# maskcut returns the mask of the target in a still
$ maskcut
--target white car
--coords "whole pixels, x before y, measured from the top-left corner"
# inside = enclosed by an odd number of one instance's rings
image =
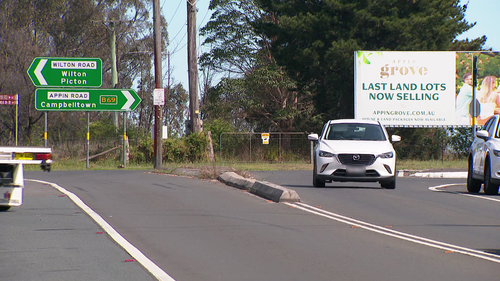
[[[481,185],[484,184],[484,193],[490,195],[494,195],[498,194],[500,182],[500,128],[499,123],[500,119],[500,115],[494,115],[487,121],[483,127],[483,129],[476,132],[476,136],[469,150],[468,165],[467,190],[472,193],[478,193],[481,189]]]
[[[393,135],[390,142],[386,129],[379,122],[351,119],[329,120],[324,126],[321,135],[313,134],[308,135],[308,139],[316,142],[313,159],[313,185],[316,187],[324,187],[326,182],[338,181],[343,182],[349,181],[356,182],[379,182],[382,188],[393,189],[396,187],[396,154],[392,144],[401,140],[401,136]]]

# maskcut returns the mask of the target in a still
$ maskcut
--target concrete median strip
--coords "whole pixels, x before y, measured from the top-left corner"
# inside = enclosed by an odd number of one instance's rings
[[[301,200],[297,192],[279,185],[265,181],[260,181],[243,177],[234,172],[226,172],[219,175],[218,179],[225,184],[234,187],[244,190],[261,197],[276,202],[300,202]],[[412,177],[435,178],[467,178],[467,172],[436,172],[398,171],[398,177]]]
[[[413,171],[402,170],[398,171],[398,177],[411,177],[432,178],[451,178],[462,179],[467,178],[467,171]]]
[[[245,178],[233,172],[222,173],[219,177],[220,181],[228,185],[244,190],[261,197],[276,202],[299,202],[300,198],[296,192],[296,191],[268,182],[264,181],[259,181],[252,179]]]

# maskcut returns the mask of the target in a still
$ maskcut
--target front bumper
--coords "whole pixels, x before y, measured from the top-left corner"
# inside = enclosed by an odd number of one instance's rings
[[[380,158],[376,158],[373,162],[366,165],[343,165],[337,157],[317,157],[316,167],[317,169],[317,178],[326,181],[338,181],[343,182],[347,181],[360,182],[385,182],[394,180],[396,176],[395,165],[395,158],[384,159]]]
[[[500,158],[498,157],[496,157],[491,159],[491,172],[492,170],[491,178],[491,182],[496,185],[500,185]]]

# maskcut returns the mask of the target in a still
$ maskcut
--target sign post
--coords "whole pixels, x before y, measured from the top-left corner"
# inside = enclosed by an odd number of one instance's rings
[[[130,89],[58,89],[38,88],[35,93],[35,108],[39,111],[121,111],[131,111],[135,109],[141,101],[141,99],[134,90]]]
[[[32,62],[27,72],[28,75],[33,83],[37,87],[100,87],[102,83],[102,61],[98,58],[71,58],[55,57],[51,58],[45,57],[37,57]]]

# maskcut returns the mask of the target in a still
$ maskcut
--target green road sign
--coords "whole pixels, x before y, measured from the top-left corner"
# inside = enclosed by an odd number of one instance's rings
[[[46,57],[37,57],[32,62],[27,72],[28,75],[33,83],[37,87],[100,87],[102,83],[102,61],[98,58],[72,58],[54,57],[50,58]]]
[[[134,90],[130,89],[58,89],[40,88],[35,91],[35,108],[39,111],[131,111],[135,109],[141,101],[141,99]]]

